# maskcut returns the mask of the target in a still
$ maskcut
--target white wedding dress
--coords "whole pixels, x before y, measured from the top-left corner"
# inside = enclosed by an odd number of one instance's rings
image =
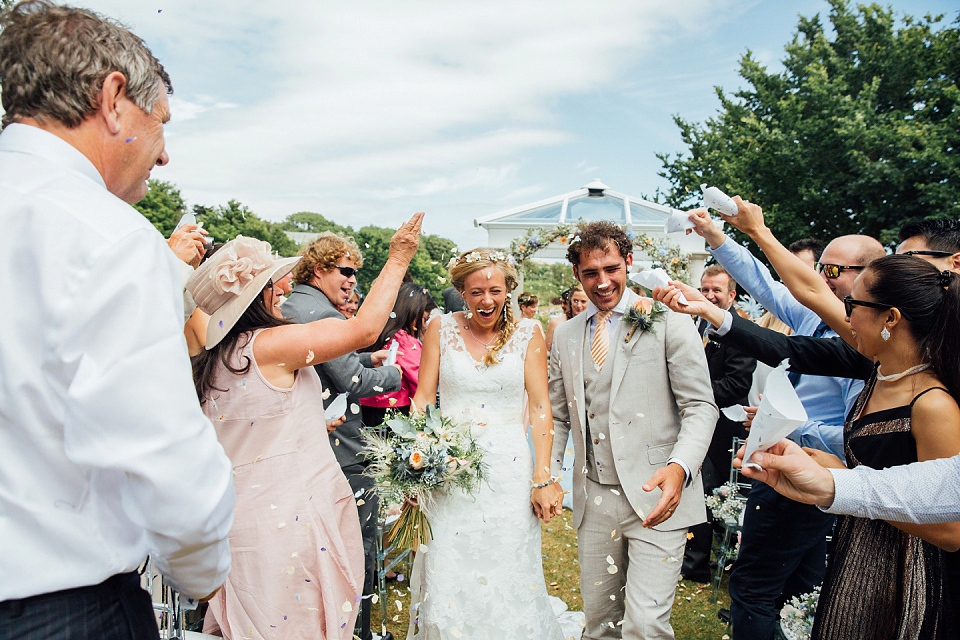
[[[476,361],[467,351],[451,314],[441,316],[439,390],[441,412],[457,421],[469,420],[474,423],[474,437],[483,449],[488,472],[482,487],[470,495],[459,490],[437,495],[425,508],[433,534],[426,553],[419,553],[412,584],[415,601],[420,584],[419,610],[411,610],[411,633],[416,619],[418,629],[408,637],[418,640],[452,640],[464,637],[473,640],[562,640],[564,636],[546,591],[541,560],[541,528],[530,501],[533,460],[523,425],[524,379],[524,357],[537,323],[524,319],[500,352],[498,363],[488,367]]]

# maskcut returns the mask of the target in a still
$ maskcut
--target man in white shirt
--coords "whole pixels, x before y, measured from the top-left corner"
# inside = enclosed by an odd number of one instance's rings
[[[234,499],[230,464],[201,410],[193,387],[182,329],[182,287],[177,260],[158,232],[128,204],[144,197],[151,167],[167,163],[162,127],[168,116],[169,76],[138,37],[91,12],[29,1],[0,14],[0,78],[4,115],[0,148],[0,281],[10,301],[0,320],[0,506],[0,638],[158,638],[151,605],[135,571],[149,553],[171,586],[190,596],[205,597],[221,585],[231,565],[228,542]]]

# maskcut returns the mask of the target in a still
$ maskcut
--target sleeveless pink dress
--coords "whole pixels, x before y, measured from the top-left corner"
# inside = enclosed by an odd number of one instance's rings
[[[312,366],[298,370],[293,388],[276,388],[265,380],[253,356],[253,343],[260,330],[234,355],[231,364],[236,368],[249,358],[250,368],[245,374],[235,375],[220,364],[213,386],[226,391],[212,390],[204,407],[233,466],[237,499],[234,522],[230,535],[232,568],[224,586],[210,602],[204,632],[218,632],[228,639],[351,639],[364,575],[362,540],[356,504],[349,486],[333,454],[324,425],[321,381]]]

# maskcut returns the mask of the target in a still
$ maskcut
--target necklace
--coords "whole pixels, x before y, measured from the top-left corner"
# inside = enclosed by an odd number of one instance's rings
[[[891,381],[895,381],[905,377],[922,371],[927,369],[931,366],[930,363],[923,363],[909,368],[902,372],[885,376],[881,374],[879,366],[877,372],[877,379],[884,382]]]
[[[496,333],[489,341],[485,342],[479,339],[474,333],[471,324],[468,319],[467,323],[467,327],[471,337],[477,342],[483,345],[489,349],[490,345],[496,337]]]

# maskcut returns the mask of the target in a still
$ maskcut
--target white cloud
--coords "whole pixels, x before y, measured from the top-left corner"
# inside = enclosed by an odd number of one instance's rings
[[[173,119],[168,127],[171,164],[153,175],[176,183],[192,203],[215,204],[234,197],[267,218],[278,219],[294,211],[312,210],[365,223],[383,219],[384,208],[392,210],[395,223],[401,214],[431,205],[446,213],[442,225],[464,224],[463,211],[479,215],[503,208],[505,197],[544,190],[535,163],[548,150],[575,144],[579,134],[572,131],[562,103],[567,97],[624,88],[631,83],[624,75],[683,33],[703,32],[704,22],[751,3],[747,0],[659,0],[589,3],[577,1],[523,2],[496,0],[468,3],[437,1],[330,3],[171,0],[150,5],[119,0],[91,1],[96,9],[126,21],[148,43],[170,72],[176,91],[171,100]],[[599,158],[589,158],[570,177],[596,173]]]

